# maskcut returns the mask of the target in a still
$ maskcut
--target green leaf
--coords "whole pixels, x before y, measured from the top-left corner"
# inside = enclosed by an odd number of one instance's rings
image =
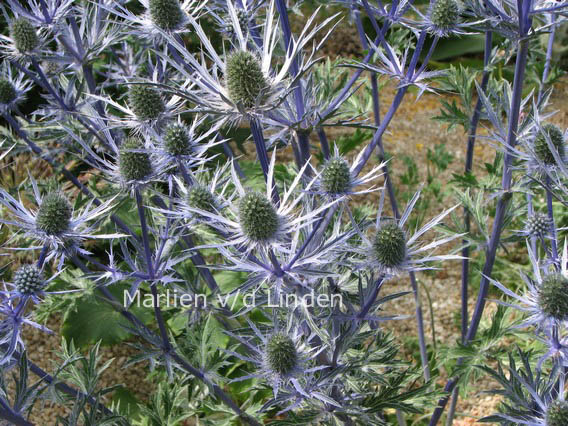
[[[101,340],[102,344],[109,345],[120,342],[128,338],[132,334],[124,327],[131,327],[130,322],[126,319],[108,303],[95,295],[88,294],[75,300],[74,307],[65,314],[62,329],[62,334],[68,341],[73,340],[78,347],[83,347]],[[152,317],[151,309],[133,306],[129,310],[145,323],[150,321]],[[123,291],[129,287],[125,285],[117,285],[108,288],[119,301],[123,300]]]

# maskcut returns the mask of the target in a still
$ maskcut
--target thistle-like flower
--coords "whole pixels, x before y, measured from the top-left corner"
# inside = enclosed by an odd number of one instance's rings
[[[132,137],[124,141],[120,148],[119,155],[119,170],[124,182],[145,182],[149,177],[153,175],[153,167],[150,155],[145,148],[142,140],[138,138]]]
[[[568,424],[568,402],[564,400],[555,400],[549,404],[546,410],[546,426],[563,426]]]
[[[29,80],[25,80],[23,74],[19,72],[14,72],[8,61],[5,61],[0,68],[0,112],[3,112],[11,110],[17,107],[17,105],[25,99],[25,94],[31,89],[31,83]]]
[[[558,127],[553,124],[548,123],[543,125],[534,142],[534,152],[539,161],[540,161],[546,165],[552,165],[556,164],[555,156],[549,145],[550,143],[563,161],[564,160],[566,147],[564,136],[562,131]]]
[[[199,0],[139,0],[140,4],[145,8],[145,12],[141,15],[136,15],[122,4],[119,2],[112,2],[102,6],[114,14],[124,19],[125,24],[132,26],[131,33],[139,37],[152,39],[159,41],[163,41],[167,35],[186,32],[190,22],[199,17],[206,3]]]
[[[286,330],[275,329],[263,333],[249,320],[249,324],[254,333],[252,337],[247,337],[228,332],[227,333],[246,347],[248,352],[246,356],[229,350],[229,353],[254,365],[256,372],[237,378],[232,381],[240,381],[252,378],[259,378],[264,380],[272,387],[275,397],[282,391],[292,393],[301,399],[312,398],[320,399],[321,394],[316,389],[313,373],[328,368],[324,365],[315,366],[314,360],[326,347],[310,345],[313,341],[315,334],[306,337],[295,327],[288,326]]]
[[[6,105],[10,104],[16,100],[17,94],[16,90],[12,83],[8,80],[2,79],[0,82],[0,104]]]
[[[567,251],[565,249],[562,260],[563,269],[559,272],[553,270],[543,273],[541,265],[527,240],[527,247],[531,264],[533,268],[532,278],[520,273],[522,279],[526,285],[526,289],[522,295],[516,293],[500,283],[490,278],[490,282],[498,288],[506,295],[514,299],[517,303],[504,302],[500,303],[526,313],[526,317],[518,327],[536,326],[538,332],[548,333],[553,325],[565,323],[568,318],[568,298],[567,294],[568,284],[568,274],[566,270]]]
[[[566,321],[568,318],[568,279],[560,273],[550,273],[542,278],[538,291],[538,306],[543,313],[557,321]]]
[[[543,237],[547,235],[550,229],[551,223],[548,215],[543,213],[537,212],[527,218],[525,224],[525,229],[524,235],[530,236]]]
[[[309,55],[301,56],[300,53],[319,30],[328,25],[334,17],[327,19],[322,23],[312,28],[315,15],[308,19],[303,32],[291,45],[277,70],[272,68],[279,30],[275,20],[275,1],[271,0],[267,11],[265,23],[262,27],[261,43],[256,43],[250,39],[250,34],[241,27],[236,7],[233,1],[227,1],[227,9],[235,34],[235,40],[231,40],[232,49],[224,48],[222,53],[217,52],[211,43],[205,31],[195,19],[191,21],[196,34],[200,38],[205,50],[202,62],[195,58],[175,37],[167,36],[168,43],[177,50],[180,56],[196,72],[190,72],[179,60],[174,60],[168,55],[162,55],[164,59],[181,74],[185,81],[192,81],[197,89],[189,91],[182,87],[171,90],[176,94],[192,101],[200,111],[219,117],[220,124],[227,122],[234,123],[252,116],[262,118],[277,108],[293,89],[297,81],[315,62],[312,57],[320,44]],[[298,63],[298,72],[295,79],[289,79],[290,71],[294,63]],[[322,42],[328,37],[324,36]]]
[[[319,177],[316,183],[314,192],[330,198],[345,198],[354,195],[360,195],[380,190],[380,187],[372,186],[369,188],[355,189],[356,187],[364,185],[374,180],[383,175],[383,170],[386,163],[382,162],[363,175],[359,176],[356,172],[356,168],[365,150],[361,150],[351,165],[340,153],[336,145],[334,155],[325,162],[322,169],[319,173]]]
[[[265,249],[274,248],[278,251],[285,252],[291,250],[286,240],[290,234],[310,224],[319,214],[335,204],[337,200],[331,200],[309,211],[302,211],[300,203],[311,189],[315,182],[315,177],[305,185],[305,190],[295,194],[298,186],[308,164],[303,167],[277,204],[275,200],[275,187],[273,181],[275,158],[274,152],[269,166],[268,179],[265,193],[245,189],[233,165],[231,170],[232,182],[236,189],[235,193],[228,198],[226,207],[223,213],[205,211],[187,206],[187,210],[206,218],[208,224],[218,230],[219,234],[223,236],[223,241],[211,247],[233,246],[248,252],[255,249]]]
[[[435,27],[441,30],[448,30],[452,28],[461,21],[460,16],[460,9],[457,0],[436,0],[433,5],[430,12],[430,20]]]
[[[42,290],[46,284],[41,271],[34,265],[23,265],[14,273],[13,283],[17,291],[24,295],[30,295]]]
[[[269,85],[261,67],[261,62],[254,54],[244,50],[233,52],[227,59],[225,75],[226,83],[226,87],[229,97],[234,104],[241,105],[246,109],[250,109],[262,103],[267,95],[267,91]]]
[[[33,51],[39,46],[40,42],[35,26],[26,18],[21,17],[12,21],[10,25],[10,35],[16,48],[20,53],[25,54],[31,53]]]
[[[157,120],[161,113],[165,112],[165,106],[161,96],[157,90],[151,87],[144,85],[133,85],[129,87],[128,94],[128,104],[131,109],[139,120],[144,121],[153,120]]]
[[[365,269],[370,266],[391,277],[405,271],[415,271],[433,268],[427,263],[439,261],[462,259],[457,255],[435,255],[431,254],[436,248],[453,240],[462,235],[454,235],[437,240],[424,245],[419,240],[421,236],[436,226],[458,206],[455,206],[441,213],[413,234],[409,236],[404,228],[407,221],[420,195],[420,191],[416,193],[406,208],[400,219],[381,217],[385,194],[383,189],[375,227],[375,234],[370,238],[360,231],[360,235],[363,240],[363,250],[359,250],[366,258],[366,262],[360,266]]]
[[[0,223],[14,226],[24,232],[24,236],[32,238],[40,243],[47,251],[46,261],[53,258],[59,258],[59,267],[63,267],[63,262],[67,256],[71,256],[78,253],[89,253],[80,246],[82,242],[89,239],[114,238],[120,238],[122,234],[94,234],[96,224],[87,225],[109,211],[112,207],[113,198],[95,207],[91,201],[79,211],[74,210],[65,195],[61,192],[54,192],[41,196],[36,181],[31,178],[35,200],[37,204],[37,209],[27,209],[21,199],[17,200],[4,190],[0,188],[0,205],[4,206],[9,213],[8,217],[0,219]],[[34,250],[38,248],[31,246],[23,250]]]

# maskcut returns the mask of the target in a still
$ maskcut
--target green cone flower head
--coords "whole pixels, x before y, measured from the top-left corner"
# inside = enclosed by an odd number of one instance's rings
[[[131,85],[128,94],[129,105],[132,110],[138,119],[144,121],[155,119],[157,119],[161,113],[165,111],[165,105],[158,91],[151,87],[144,85]]]
[[[189,155],[192,151],[190,138],[186,126],[180,123],[172,123],[166,129],[164,135],[164,143],[166,151],[173,156]]]
[[[149,9],[151,20],[156,26],[165,30],[170,30],[178,28],[184,20],[184,14],[180,6],[179,0],[149,0]]]
[[[347,193],[351,188],[351,172],[348,164],[342,157],[334,157],[327,161],[322,172],[321,178],[322,180],[322,187],[325,192],[329,194],[335,195]]]
[[[564,426],[568,425],[568,402],[559,400],[558,400],[551,403],[548,407],[546,413],[546,426]]]
[[[549,231],[550,225],[549,219],[547,215],[542,213],[535,213],[526,220],[526,229],[529,234],[535,236],[544,235]]]
[[[373,244],[373,251],[377,261],[382,265],[389,268],[399,266],[405,261],[407,248],[406,245],[406,238],[403,230],[394,222],[389,222],[382,225],[377,232]]]
[[[256,242],[260,242],[269,240],[274,237],[278,231],[279,225],[279,219],[276,211],[270,200],[265,196],[258,192],[250,192],[243,196],[239,203],[239,222],[243,232],[247,237]]]
[[[266,362],[271,370],[281,375],[286,375],[291,373],[298,364],[298,355],[295,344],[290,337],[283,333],[276,333],[268,339],[266,346]]]
[[[187,198],[187,202],[190,207],[198,209],[209,212],[213,212],[215,208],[215,199],[213,195],[209,189],[204,186],[200,185],[194,185],[189,189]]]
[[[143,180],[151,174],[153,170],[151,160],[149,154],[146,152],[134,152],[134,150],[144,150],[144,145],[141,139],[135,138],[129,138],[125,140],[120,148],[119,157],[119,169],[122,176],[126,181],[139,181]]]
[[[260,62],[252,53],[245,51],[237,51],[228,57],[226,69],[226,82],[229,98],[236,104],[240,103],[247,108],[251,108],[255,106],[257,100],[267,88],[268,84],[262,71]]]
[[[10,81],[1,78],[0,83],[0,104],[8,104],[15,100],[17,95],[16,89]]]
[[[535,153],[539,160],[548,165],[552,165],[556,163],[554,156],[550,149],[544,134],[542,132],[535,138],[534,147]],[[543,130],[549,137],[552,143],[560,155],[563,158],[565,144],[562,131],[556,126],[552,124],[543,124]]]
[[[61,234],[68,230],[73,210],[71,205],[63,193],[59,192],[54,192],[48,194],[43,198],[36,216],[36,227],[47,234],[50,235],[56,236]]]
[[[21,293],[27,295],[31,295],[41,290],[45,287],[45,282],[43,278],[40,270],[34,265],[24,265],[18,269],[15,273],[13,278],[13,282],[17,290]]]
[[[557,320],[562,321],[568,319],[568,279],[559,273],[554,273],[548,275],[543,278],[538,294],[538,304],[540,308],[544,313]]]
[[[460,22],[460,13],[459,6],[456,0],[436,0],[433,6],[431,13],[430,19],[433,25],[441,29],[449,29],[453,27]]]
[[[24,18],[18,18],[11,22],[10,34],[18,51],[22,53],[27,53],[34,50],[39,44],[39,39],[35,28],[30,21]]]

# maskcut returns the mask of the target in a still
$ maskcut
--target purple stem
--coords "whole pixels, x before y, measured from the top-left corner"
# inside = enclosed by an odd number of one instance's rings
[[[474,312],[465,340],[465,344],[469,344],[476,335],[484,309],[489,288],[489,278],[492,272],[499,243],[506,211],[508,204],[512,196],[511,192],[512,172],[511,168],[512,156],[508,149],[504,158],[502,182],[502,189],[503,193],[500,197],[497,205],[495,217],[489,244],[486,253],[486,258],[481,277],[479,293]],[[523,85],[528,51],[528,40],[522,37],[520,43],[517,54],[513,87],[513,92],[507,140],[507,147],[515,147],[519,119]],[[435,426],[441,417],[450,396],[446,396],[439,401],[428,426]],[[455,377],[447,382],[444,391],[451,393],[457,384],[457,378]],[[522,25],[520,31],[527,31],[526,25]],[[458,364],[463,363],[463,359],[459,359]]]
[[[255,145],[258,159],[261,165],[265,181],[268,182],[269,163],[267,150],[266,148],[266,144],[261,126],[261,125],[258,119],[251,117],[250,120],[250,125],[251,131]],[[275,204],[279,204],[280,199],[277,188],[273,181],[272,194],[273,201]]]
[[[468,326],[468,289],[469,267],[469,257],[470,249],[468,245],[469,241],[464,239],[464,247],[462,250],[462,289],[461,293],[462,311],[461,322],[462,342],[464,344]],[[470,123],[470,132],[468,136],[465,166],[465,175],[471,173],[473,165],[473,159],[477,128],[481,114],[482,104],[481,96],[478,97]],[[492,47],[492,32],[488,31],[485,35],[484,68],[480,89],[484,93],[488,84],[490,73],[488,66],[490,60]],[[470,214],[467,208],[464,208],[464,222],[466,235],[470,233]]]
[[[142,239],[144,250],[148,271],[148,275],[153,278],[154,274],[152,259],[152,254],[149,243],[148,229],[145,216],[143,203],[141,194],[139,189],[136,187],[135,194],[136,202],[142,233]]]
[[[549,188],[551,183],[549,176],[546,176],[546,187],[547,207],[547,211],[550,223],[550,234],[551,240],[552,260],[555,265],[558,265],[558,259],[557,236],[556,229],[553,210],[553,197],[551,192]]]

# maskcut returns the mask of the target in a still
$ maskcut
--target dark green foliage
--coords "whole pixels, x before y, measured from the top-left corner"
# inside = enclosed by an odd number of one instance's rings
[[[128,138],[123,144],[120,149],[119,158],[119,169],[121,174],[126,181],[137,180],[142,180],[152,173],[152,164],[148,153],[144,152],[134,152],[134,150],[143,150],[144,148],[142,141],[136,138]]]
[[[16,91],[14,87],[10,81],[3,79],[0,82],[0,104],[7,104],[15,100],[16,96]]]
[[[406,257],[406,241],[405,234],[396,223],[392,222],[382,225],[376,234],[373,246],[375,255],[379,263],[387,267],[395,267],[401,265],[404,261]]]
[[[45,283],[40,270],[34,265],[24,265],[16,271],[14,275],[13,282],[15,286],[18,291],[24,294],[29,295],[33,294],[40,290],[44,287]]]
[[[35,28],[30,21],[24,18],[18,18],[11,22],[10,35],[13,40],[17,50],[22,53],[26,53],[35,49],[39,44],[39,39]]]
[[[159,27],[166,30],[170,30],[178,28],[183,21],[184,15],[180,5],[179,0],[149,0],[149,9],[152,22]]]
[[[279,220],[276,210],[270,201],[262,194],[258,192],[251,192],[243,196],[239,203],[239,221],[244,234],[253,241],[265,241],[271,239],[278,232]]]
[[[546,132],[552,143],[562,158],[564,153],[564,139],[562,131],[556,126],[552,124],[545,124],[542,129],[543,131],[536,137],[534,145],[535,154],[539,160],[548,165],[556,163],[554,156],[548,144],[545,136],[542,132]]]
[[[558,320],[566,320],[568,317],[568,279],[559,273],[554,273],[548,275],[543,278],[539,291],[538,304],[541,310],[546,314]]]
[[[161,113],[165,110],[165,105],[160,95],[156,89],[145,85],[131,85],[128,94],[129,105],[137,118],[144,121],[158,118]]]
[[[235,103],[240,103],[247,108],[251,108],[255,106],[257,99],[261,100],[262,96],[266,90],[268,85],[262,71],[260,62],[254,55],[246,51],[239,51],[230,55],[227,62],[226,75],[226,83],[230,99]]]
[[[330,194],[342,194],[348,192],[351,188],[351,175],[349,166],[343,158],[337,157],[327,161],[322,172],[322,185],[324,191]]]
[[[281,375],[289,374],[296,366],[298,361],[298,356],[294,342],[290,337],[283,333],[277,333],[269,338],[266,348],[266,359],[270,369]]]
[[[59,192],[54,192],[45,196],[42,201],[36,216],[36,227],[42,231],[49,235],[59,235],[68,230],[69,225],[72,215],[73,208],[63,193]]]

